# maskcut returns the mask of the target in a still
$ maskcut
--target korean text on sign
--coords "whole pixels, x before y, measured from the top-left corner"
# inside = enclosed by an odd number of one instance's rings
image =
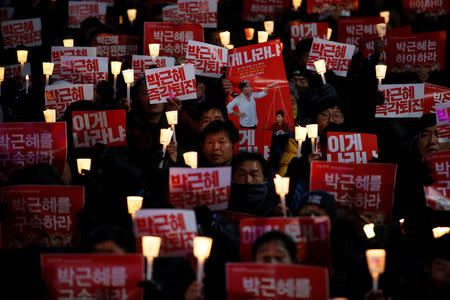
[[[192,253],[194,236],[197,236],[197,225],[194,210],[172,209],[141,209],[136,212],[135,223],[135,233],[136,237],[141,237],[147,235],[161,237],[160,256],[183,256],[189,253]]]
[[[74,148],[94,148],[96,143],[101,143],[108,146],[126,146],[126,115],[125,110],[104,110],[102,111],[76,111],[72,112],[72,129]]]
[[[162,8],[163,21],[166,22],[170,22],[174,20],[179,19],[178,14],[178,5],[167,5]]]
[[[341,132],[328,132],[327,145],[327,161],[347,162],[366,163],[373,158],[378,158],[377,136],[374,134]]]
[[[195,74],[197,75],[211,77],[216,78],[220,78],[224,72],[222,70],[227,64],[227,59],[228,49],[209,44],[193,41],[192,40],[188,42],[185,64],[193,64],[195,68]]]
[[[33,18],[35,19],[14,20],[1,22],[3,41],[3,47],[6,49],[11,48],[15,48],[16,46],[23,45],[29,47],[38,46],[42,46],[42,37],[41,18]]]
[[[324,300],[328,300],[328,272],[326,268],[301,265],[269,264],[237,263],[229,263],[226,265],[227,281],[227,292],[229,300],[260,299],[297,299]]]
[[[438,16],[445,15],[449,12],[450,8],[450,3],[445,0],[403,0],[403,6],[405,10],[407,15],[421,13],[426,11],[430,12],[437,13]]]
[[[328,17],[330,11],[337,8],[333,8],[333,4],[336,5],[338,9],[342,9],[341,16],[344,16],[344,12],[349,13],[345,16],[350,16],[350,11],[354,11],[358,10],[359,6],[359,0],[307,0],[307,14],[319,14],[320,16],[324,16]]]
[[[338,18],[338,41],[342,43],[350,44],[354,45],[358,45],[361,38],[369,36],[377,35],[376,24],[384,23],[384,17],[359,17],[357,18]]]
[[[105,255],[95,254],[41,254],[41,277],[48,288],[49,295],[49,300],[66,299],[116,299],[139,300],[143,298],[142,288],[138,287],[139,282],[143,281],[144,271],[144,259],[142,255],[138,254],[128,254],[124,255],[110,254]]]
[[[73,56],[96,57],[96,47],[71,47],[55,46],[51,46],[51,60],[54,64],[54,68],[52,76],[52,79],[57,80],[62,79],[67,80],[71,80],[70,76],[67,78],[61,78],[61,56]]]
[[[1,193],[1,202],[7,204],[8,210],[8,216],[2,224],[1,229],[1,244],[2,248],[22,248],[31,246],[42,247],[71,247],[75,246],[75,232],[78,222],[77,214],[82,210],[84,203],[84,188],[81,186],[67,186],[20,185],[16,186],[3,187]]]
[[[68,9],[69,21],[69,28],[79,28],[82,21],[86,19],[91,17],[95,17],[99,19],[103,24],[106,22],[106,16],[107,4],[105,3],[94,2],[84,1],[69,1]]]
[[[114,59],[120,59],[126,56],[131,56],[138,53],[138,47],[139,37],[135,36],[118,34],[108,34],[102,33],[97,36],[95,45],[97,49],[97,55],[101,57],[108,57]]]
[[[243,130],[239,130],[239,143],[235,145],[235,153],[240,151],[253,152],[258,152],[263,155],[266,160],[269,159],[270,153],[270,148],[272,136],[272,132],[266,130],[258,129],[257,130],[253,129],[245,129]]]
[[[145,76],[145,70],[150,68],[151,66],[157,64],[155,65],[159,68],[163,68],[176,65],[175,64],[175,59],[172,57],[167,57],[159,56],[154,59],[156,60],[153,60],[151,56],[139,55],[133,55],[132,58],[132,67],[134,71],[134,77],[135,81]]]
[[[448,103],[440,103],[436,104],[436,116],[438,132],[439,142],[450,142],[450,102],[446,102]]]
[[[310,70],[316,70],[314,66],[314,62],[323,58],[326,62],[326,66],[327,70],[334,71],[335,74],[339,76],[346,76],[348,71],[351,59],[355,50],[355,46],[353,45],[346,44],[334,42],[316,38],[314,38],[309,57],[307,63],[307,68]]]
[[[424,83],[424,105],[423,103],[424,110],[424,114],[432,113],[436,113],[435,106],[437,104],[438,104],[450,102],[450,88],[434,85],[428,83]]]
[[[242,17],[244,21],[255,22],[264,21],[268,17],[274,17],[281,12],[289,10],[290,1],[282,0],[269,0],[271,1],[263,0],[247,0],[243,2]]]
[[[196,169],[184,168],[170,168],[169,173],[169,182],[170,196],[169,201],[174,207],[181,208],[193,208],[197,206],[206,206],[213,210],[222,210],[227,208],[230,193],[231,177],[231,167],[217,167],[215,168],[200,168]]]
[[[340,208],[355,210],[361,214],[370,214],[376,224],[391,223],[392,206],[397,166],[393,164],[370,163],[366,164],[327,162],[313,162],[311,170],[310,190],[322,190],[333,194],[336,200],[336,205]]]
[[[75,84],[96,84],[102,81],[108,81],[108,58],[104,57],[81,57],[61,56],[61,73],[63,78]]]
[[[295,50],[298,42],[306,38],[313,38],[317,37],[322,39],[326,39],[327,35],[328,23],[324,22],[316,23],[307,23],[292,21],[290,24],[290,30],[291,50]]]
[[[58,85],[50,85],[45,87],[45,103],[46,109],[56,109],[56,118],[59,119],[62,117],[67,107],[72,103],[79,100],[84,100],[93,101],[93,84],[60,84]]]
[[[395,84],[391,85],[381,85],[380,90],[383,94],[385,98],[384,104],[376,107],[376,117],[380,118],[401,117],[407,118],[408,117],[421,117],[423,113],[424,85],[422,84]]]
[[[204,28],[217,28],[217,8],[218,2],[215,0],[178,0],[178,17],[182,19],[187,23],[202,24]]]
[[[5,79],[9,78],[13,78],[19,76],[25,77],[28,73],[30,76],[30,81],[32,77],[31,74],[31,66],[29,62],[25,63],[23,69],[20,64],[17,64],[4,66],[5,68]]]
[[[426,198],[426,204],[430,207],[435,210],[443,210],[450,211],[450,150],[445,150],[447,151],[442,151],[431,154],[425,157],[425,161],[430,163],[430,168],[431,166],[434,170],[431,176],[435,182],[430,186],[424,186]]]
[[[186,64],[184,65],[171,67],[152,69],[145,70],[145,76],[150,104],[161,103],[165,103],[168,97],[175,97],[181,100],[195,99],[197,96],[195,76],[195,71],[192,64]]]

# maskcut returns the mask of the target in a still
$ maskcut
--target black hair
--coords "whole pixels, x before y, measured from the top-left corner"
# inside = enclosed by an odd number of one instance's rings
[[[310,52],[313,40],[312,38],[305,38],[307,39],[303,39],[297,43],[296,48],[296,55],[299,57],[304,53]]]
[[[322,112],[328,109],[332,108],[336,106],[339,107],[342,113],[345,117],[346,110],[346,106],[345,104],[339,97],[335,96],[325,96],[319,99],[314,107],[312,116],[314,121],[315,121],[318,115]]]
[[[233,145],[237,143],[239,140],[239,133],[238,131],[232,122],[228,120],[223,121],[217,120],[215,120],[209,124],[203,129],[202,134],[202,144],[204,144],[206,138],[209,134],[213,134],[218,133],[223,131],[226,132],[230,140]]]
[[[134,242],[132,234],[121,226],[108,224],[103,224],[94,229],[87,237],[87,245],[89,250],[92,251],[96,244],[106,241],[110,240],[114,242],[126,252],[129,253],[134,251]]]
[[[254,261],[256,259],[256,255],[260,247],[264,244],[271,241],[281,241],[288,252],[292,262],[296,262],[297,247],[295,243],[291,237],[286,234],[279,231],[269,231],[258,237],[255,241],[252,248],[252,257]]]
[[[238,87],[240,91],[241,90],[242,92],[242,89],[246,86],[250,84],[248,81],[245,80],[240,82]]]
[[[258,161],[261,165],[264,176],[266,178],[269,176],[270,168],[268,163],[260,153],[256,152],[252,152],[240,151],[239,153],[235,155],[232,161],[232,167],[233,173],[239,164],[240,164],[246,161]]]
[[[430,114],[425,114],[419,119],[417,127],[418,131],[419,132],[429,127],[435,126],[437,124],[436,115],[437,114],[433,114],[429,113]]]
[[[276,113],[276,115],[281,115],[282,117],[286,116],[284,114],[284,111],[280,110],[279,109]]]
[[[227,114],[224,106],[214,102],[210,102],[206,101],[198,105],[197,109],[198,113],[198,119],[199,121],[204,112],[205,113],[211,110],[216,110],[221,112],[225,120],[227,118]]]

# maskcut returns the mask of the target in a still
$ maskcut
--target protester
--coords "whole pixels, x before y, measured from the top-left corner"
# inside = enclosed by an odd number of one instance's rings
[[[296,264],[296,255],[297,249],[295,244],[293,240],[287,235],[283,233],[276,231],[272,231],[264,234],[259,237],[254,243],[252,251],[253,258],[254,262],[259,263],[282,264]]]
[[[230,165],[233,157],[233,147],[238,141],[238,131],[230,121],[219,121],[217,120],[210,123],[202,132],[202,139],[203,155],[206,165],[215,166],[223,166]]]

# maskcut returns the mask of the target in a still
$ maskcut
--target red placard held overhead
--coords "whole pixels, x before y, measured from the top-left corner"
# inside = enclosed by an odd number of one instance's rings
[[[144,70],[149,69],[152,65],[156,65],[159,68],[163,68],[173,66],[175,65],[175,59],[172,57],[167,57],[159,56],[154,59],[150,56],[140,55],[132,55],[132,67],[134,71],[134,77],[135,81],[145,76]]]
[[[217,28],[217,7],[218,3],[217,0],[178,0],[178,17],[182,19],[187,23],[202,24],[204,28]]]
[[[256,129],[239,129],[239,143],[235,145],[234,152],[236,155],[239,151],[254,152],[258,152],[263,155],[266,160],[268,160],[270,155],[270,149],[272,136],[272,132],[267,130]]]
[[[186,47],[189,40],[193,40],[202,42],[204,41],[203,28],[201,24],[183,24],[179,26],[175,26],[168,23],[144,22],[144,55],[149,55],[148,44],[155,43],[160,44],[160,50],[159,55],[163,56],[180,57],[184,57],[186,52]]]
[[[270,299],[298,299],[321,300],[328,300],[328,272],[326,268],[309,266],[278,264],[263,264],[241,263],[227,263],[226,267],[227,279],[227,300]]]
[[[3,46],[5,49],[12,48],[22,45],[29,47],[40,46],[42,45],[42,35],[41,18],[34,18],[32,19],[14,20],[1,22],[3,41]]]
[[[99,21],[105,24],[106,20],[107,3],[100,3],[92,1],[69,1],[68,7],[68,11],[69,19],[68,24],[69,28],[79,28],[82,21],[86,19],[91,17],[95,17],[99,19]]]
[[[434,181],[431,186],[425,186],[426,204],[430,207],[435,210],[443,210],[450,211],[450,151],[446,150],[430,154],[425,157],[424,161],[428,162],[434,170],[432,177]]]
[[[332,12],[337,10],[341,11],[341,16],[350,16],[351,11],[356,11],[359,7],[359,0],[307,0],[307,14],[318,14],[321,16],[329,16]]]
[[[56,109],[56,119],[60,119],[63,115],[67,107],[72,103],[76,101],[83,100],[93,101],[93,84],[59,84],[57,85],[49,85],[45,87],[45,105],[46,109]]]
[[[6,174],[16,169],[22,169],[34,165],[41,164],[48,165],[57,169],[60,175],[64,170],[67,154],[67,147],[66,126],[65,122],[46,123],[36,122],[28,122],[24,123],[0,123],[0,167]]]
[[[116,60],[120,60],[125,57],[130,57],[133,55],[138,53],[138,49],[139,37],[137,36],[118,34],[110,34],[102,33],[96,36],[96,40],[93,46],[96,46],[97,52],[97,56],[102,57],[107,57]]]
[[[135,237],[139,238],[143,236],[156,236],[161,237],[161,243],[159,256],[164,257],[171,257],[184,256],[193,252],[193,240],[197,235],[197,224],[194,211],[193,210],[171,209],[141,209],[136,212],[134,231],[135,230]]]
[[[432,13],[432,14],[440,16],[448,14],[450,9],[450,5],[449,1],[443,0],[432,0],[434,1],[426,0],[403,0],[403,6],[407,15],[409,16],[413,16],[419,13],[426,12]]]
[[[55,46],[51,46],[51,59],[54,64],[54,68],[52,76],[52,79],[56,80],[63,79],[61,76],[61,56],[85,56],[96,57],[96,47],[71,47]]]
[[[276,16],[276,15],[280,15],[284,12],[289,10],[290,6],[290,0],[246,0],[241,2],[243,3],[242,17],[244,21],[255,22],[263,21],[267,18],[272,18]]]
[[[366,163],[374,158],[378,158],[378,152],[377,137],[375,134],[359,133],[337,132],[328,132],[327,145],[327,161],[346,162]]]
[[[296,49],[296,46],[299,41],[306,38],[313,38],[317,37],[322,39],[326,39],[327,37],[328,23],[324,22],[314,23],[307,23],[295,21],[290,22],[290,29],[291,49],[294,50]]]
[[[338,208],[353,210],[368,217],[376,224],[390,224],[392,216],[392,206],[394,193],[397,165],[393,164],[388,164],[372,163],[366,164],[327,162],[314,161],[311,166],[310,190],[322,190],[334,195],[336,200],[336,204]]]
[[[424,101],[423,106],[424,110],[424,114],[433,113],[437,112],[436,111],[435,106],[437,104],[450,102],[450,88],[434,85],[428,83],[424,83]]]
[[[169,168],[169,186],[170,192],[169,201],[175,208],[185,208],[189,209],[198,206],[206,206],[213,210],[222,210],[227,209],[230,192],[231,178],[231,167],[218,167],[214,168],[200,168],[196,169],[186,168]]]
[[[76,232],[78,224],[78,213],[83,209],[84,201],[84,187],[80,186],[56,186],[34,185],[20,185],[14,186],[3,187],[1,191],[1,202],[7,205],[7,217],[0,227],[1,240],[1,248],[23,248],[32,246],[45,248],[50,247],[72,247],[76,246],[79,237]]]
[[[377,35],[376,24],[384,23],[384,17],[359,17],[357,18],[338,18],[338,42],[355,45],[359,45],[359,39],[368,36]]]
[[[61,74],[63,79],[67,80],[72,83],[77,84],[96,84],[102,81],[108,81],[108,58],[104,57],[87,57],[65,56],[61,56]]]
[[[297,217],[291,218],[274,217],[270,218],[254,218],[241,220],[240,229],[240,255],[241,261],[252,261],[252,248],[255,241],[258,237],[269,231],[280,231],[290,236],[296,244],[297,248],[297,259],[299,263],[326,266],[330,266],[331,262],[329,235],[329,221],[327,217]]]
[[[446,102],[448,103],[440,103],[436,104],[436,115],[438,132],[439,142],[445,143],[450,142],[450,102]]]
[[[66,299],[116,299],[139,300],[143,299],[143,289],[137,285],[144,280],[144,257],[139,254],[129,254],[125,255],[109,254],[105,255],[97,254],[41,254],[41,276],[44,281],[47,288],[49,300]]]
[[[390,85],[381,85],[379,90],[383,93],[385,100],[383,105],[378,105],[376,108],[376,118],[386,118],[399,117],[408,118],[415,117],[417,118],[423,116],[424,84],[394,84]]]
[[[125,110],[105,110],[101,111],[72,111],[72,131],[74,146],[74,148],[94,148],[96,143],[101,143],[107,146],[126,146],[126,114]]]
[[[193,41],[192,40],[188,42],[186,58],[185,63],[188,64],[189,63],[194,65],[196,75],[204,76],[208,77],[219,78],[223,75],[224,71],[222,69],[227,66],[227,59],[228,49],[210,44]]]

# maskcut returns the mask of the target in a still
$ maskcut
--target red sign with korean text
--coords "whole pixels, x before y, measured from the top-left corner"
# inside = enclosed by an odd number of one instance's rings
[[[315,71],[314,62],[321,59],[324,59],[326,63],[326,69],[333,71],[337,75],[346,77],[350,64],[353,55],[355,50],[355,46],[321,39],[317,38],[314,38],[309,56],[307,62],[307,69]]]
[[[203,42],[204,40],[203,28],[201,24],[183,24],[179,26],[175,26],[167,23],[144,22],[144,55],[149,55],[148,44],[155,43],[160,44],[160,50],[159,55],[163,56],[178,57],[183,57],[185,56],[187,44],[189,40],[193,40]]]
[[[327,217],[295,217],[291,218],[277,217],[269,218],[254,218],[242,220],[240,226],[240,257],[241,261],[252,261],[252,248],[255,241],[258,237],[269,231],[280,231],[290,236],[296,244],[297,248],[297,259],[298,263],[324,266],[328,267],[331,263],[331,257],[329,235],[329,225]]]
[[[378,158],[378,147],[376,134],[341,132],[328,132],[327,143],[327,161],[366,163],[372,160],[372,158]]]
[[[189,63],[194,65],[196,75],[204,76],[208,77],[219,78],[223,75],[224,71],[222,69],[227,66],[227,59],[228,49],[210,44],[193,41],[192,40],[188,42],[186,58],[185,63],[188,64]]]
[[[12,48],[22,45],[29,47],[40,46],[42,45],[42,35],[41,18],[35,18],[31,19],[17,20],[5,21],[1,23],[3,42],[3,46],[5,49]]]
[[[227,300],[268,299],[298,299],[321,300],[328,300],[328,272],[326,268],[301,265],[273,264],[235,263],[227,263],[226,267],[227,279]]]
[[[406,118],[421,117],[423,113],[424,91],[424,84],[393,84],[391,85],[381,85],[379,89],[383,94],[385,99],[384,104],[376,106],[376,118],[386,118],[401,117]]]
[[[423,103],[424,110],[424,114],[432,113],[436,113],[435,106],[437,104],[450,102],[450,88],[434,85],[425,82],[424,85],[424,105]]]
[[[376,24],[384,23],[384,17],[359,17],[357,18],[338,18],[338,42],[355,45],[359,45],[359,39],[368,36],[377,35]]]
[[[272,18],[276,16],[276,15],[280,15],[284,12],[289,10],[290,6],[290,0],[244,0],[243,3],[243,14],[242,16],[244,21],[254,22],[258,22],[263,21],[267,18]]]
[[[195,77],[195,71],[192,64],[186,64],[177,66],[153,69],[148,69],[144,71],[146,80],[149,100],[150,104],[165,103],[168,97],[175,97],[181,100],[188,100],[197,98],[196,82]]]
[[[7,174],[16,169],[22,169],[34,165],[41,164],[48,165],[57,169],[60,175],[64,170],[67,154],[67,147],[66,126],[65,122],[46,123],[36,122],[24,122],[22,123],[0,123],[0,166]]]
[[[419,13],[425,12],[426,11],[432,14],[440,16],[447,15],[450,9],[450,5],[449,1],[445,0],[403,0],[403,6],[407,15],[409,16],[413,16]]]
[[[139,254],[128,254],[124,255],[110,254],[41,254],[41,276],[45,283],[48,292],[49,300],[66,299],[116,299],[139,300],[143,299],[143,289],[137,285],[144,280],[144,257]]]
[[[282,45],[278,39],[262,43],[233,49],[228,51],[228,65],[226,77],[232,82],[233,91],[228,97],[227,111],[229,117],[233,122],[237,128],[248,129],[263,129],[265,124],[270,125],[276,122],[276,112],[281,109],[285,114],[284,121],[292,128],[294,124],[289,88],[286,77],[282,55]],[[245,81],[251,86],[250,102],[247,97],[239,88],[239,83]],[[240,118],[235,115],[237,113],[241,114]],[[265,91],[267,86],[267,94]],[[275,84],[275,86],[268,86]]]
[[[102,81],[108,81],[108,58],[104,57],[83,57],[61,56],[61,74],[63,78],[74,84],[96,84]]]
[[[151,56],[139,55],[132,55],[132,67],[134,71],[134,77],[135,81],[136,81],[145,76],[144,70],[149,69],[152,65],[156,65],[159,68],[163,68],[173,66],[175,66],[175,60],[173,57],[169,57],[157,56],[154,61]]]
[[[393,164],[370,163],[364,164],[314,161],[311,166],[310,190],[322,190],[334,195],[336,202],[337,208],[355,210],[360,214],[366,215],[376,224],[387,224],[391,223],[392,213],[392,206],[394,193],[397,165]]]
[[[106,17],[107,5],[106,3],[102,3],[91,1],[69,1],[68,8],[68,14],[69,18],[68,25],[69,28],[79,28],[82,21],[86,19],[91,17],[95,17],[99,19],[101,23],[106,24]]]
[[[183,20],[187,23],[198,24],[202,24],[204,28],[217,28],[217,12],[218,0],[178,0],[178,17]]]
[[[96,40],[93,46],[96,46],[97,52],[97,56],[102,57],[107,57],[114,60],[120,60],[125,57],[130,57],[133,55],[138,53],[138,49],[139,37],[137,36],[118,34],[110,34],[102,33],[96,36]]]
[[[28,73],[30,76],[30,81],[32,77],[31,74],[31,67],[30,63],[25,63],[23,69],[22,68],[20,64],[18,64],[3,66],[5,69],[5,79],[9,78],[13,78],[18,76],[25,77]]]
[[[141,209],[136,212],[136,216],[134,222],[135,237],[139,238],[143,236],[156,236],[161,237],[161,243],[159,255],[161,257],[174,257],[187,255],[193,251],[193,240],[197,235],[197,224],[194,211],[192,210],[176,209]]]
[[[1,191],[1,202],[7,205],[7,215],[6,220],[0,223],[1,244],[1,248],[23,248],[31,246],[47,248],[48,247],[74,247],[78,241],[78,235],[76,231],[78,224],[78,213],[83,209],[84,203],[84,186],[57,186],[35,185],[18,185],[14,186],[3,187]]]
[[[222,210],[227,209],[230,192],[231,178],[231,167],[200,168],[196,169],[186,168],[171,168],[169,170],[169,187],[170,193],[169,200],[170,204],[177,208],[183,208],[190,209],[199,206],[206,206],[213,210]]]
[[[54,69],[51,78],[55,80],[63,79],[68,80],[71,78],[61,78],[61,56],[83,56],[88,57],[86,56],[95,57],[96,55],[96,47],[71,47],[55,46],[51,46],[51,60],[54,64]]]
[[[307,0],[307,14],[318,14],[322,16],[329,16],[333,10],[337,10],[341,11],[341,16],[349,16],[351,11],[356,11],[359,7],[359,0]]]
[[[74,146],[74,148],[94,148],[96,143],[101,143],[109,147],[118,146],[126,146],[126,114],[125,110],[104,110],[100,111],[72,111],[72,131]]]
[[[0,7],[0,21],[11,20],[13,16],[15,9],[14,7]]]
[[[388,36],[387,39],[387,46],[386,50],[388,71],[395,72],[414,71],[422,68],[428,71],[444,70],[445,66],[446,42],[446,31],[436,31],[438,32],[417,33],[415,34]]]
[[[263,155],[266,160],[268,160],[270,155],[270,149],[272,136],[272,132],[268,130],[254,129],[239,129],[239,143],[235,145],[234,152],[236,155],[239,151],[254,152],[258,152]]]
[[[178,12],[178,5],[167,5],[162,8],[163,21],[166,22],[171,22],[171,21],[179,19]]]
[[[450,102],[446,102],[448,103],[440,103],[436,104],[436,116],[438,133],[439,141],[445,143],[450,141]]]
[[[322,39],[326,39],[327,37],[328,23],[324,22],[307,23],[295,21],[290,22],[290,31],[291,49],[294,50],[296,49],[296,46],[299,41],[306,38],[313,38],[317,37]]]
[[[93,84],[59,84],[57,85],[51,85],[45,86],[45,105],[46,109],[56,109],[56,119],[59,119],[63,116],[66,109],[70,104],[76,101],[83,100],[93,101]]]
[[[426,204],[430,207],[435,210],[443,210],[450,211],[450,151],[446,150],[430,154],[425,157],[424,161],[428,162],[434,171],[431,175],[434,181],[431,186],[424,186],[425,193],[426,197]]]

